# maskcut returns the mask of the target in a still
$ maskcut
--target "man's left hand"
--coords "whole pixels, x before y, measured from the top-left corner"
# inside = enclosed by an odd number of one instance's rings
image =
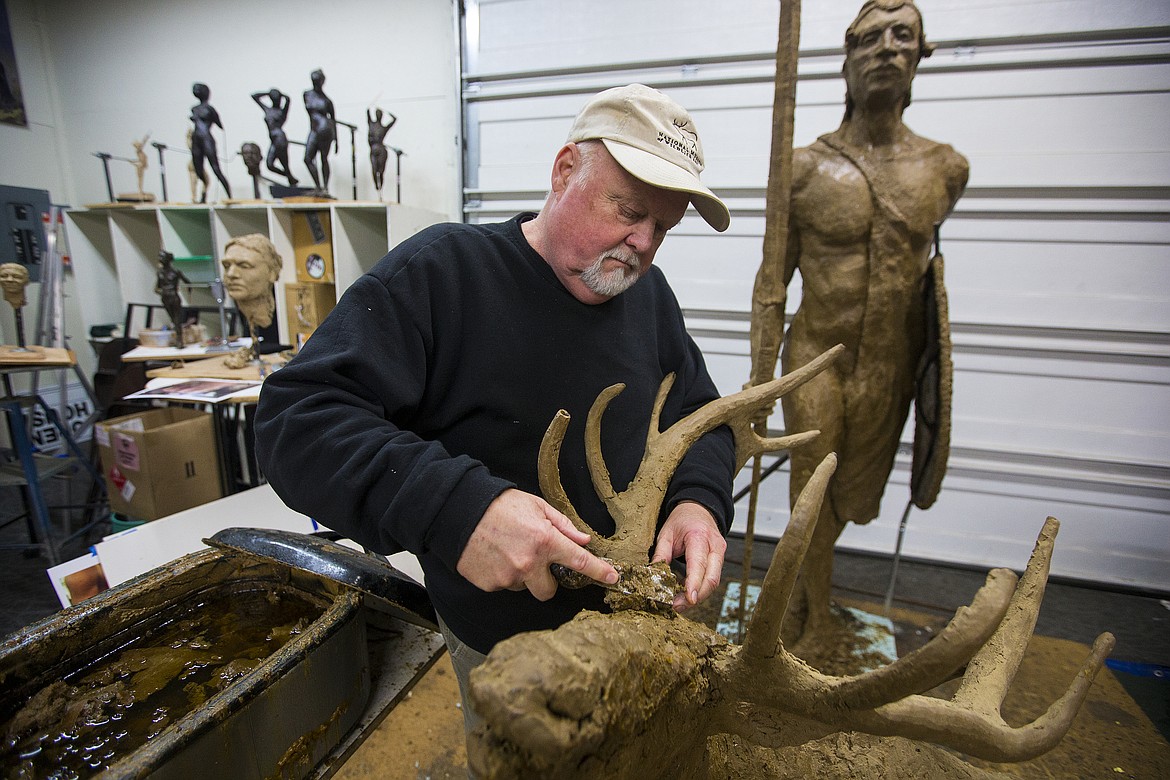
[[[686,563],[686,577],[683,591],[675,596],[674,609],[681,611],[697,604],[711,595],[719,583],[726,549],[726,542],[713,516],[703,505],[689,501],[684,501],[676,505],[659,533],[652,560],[668,562],[681,555]]]

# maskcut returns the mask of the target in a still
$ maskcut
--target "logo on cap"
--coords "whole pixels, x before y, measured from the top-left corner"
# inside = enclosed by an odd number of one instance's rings
[[[704,165],[698,153],[698,139],[697,132],[689,128],[689,121],[685,119],[680,121],[676,119],[671,122],[672,127],[677,131],[679,137],[673,137],[660,130],[657,136],[657,141],[675,150],[691,159],[701,169]]]

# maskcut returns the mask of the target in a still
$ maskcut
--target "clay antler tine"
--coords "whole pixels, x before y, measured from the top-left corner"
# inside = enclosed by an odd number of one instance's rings
[[[755,433],[749,420],[740,420],[731,426],[735,437],[736,447],[736,470],[742,469],[746,462],[756,455],[786,449],[792,449],[803,445],[816,438],[820,435],[820,430],[814,430],[776,437],[764,437]]]
[[[983,586],[978,590],[969,606],[959,608],[947,626],[926,645],[886,666],[854,676],[838,678],[827,677],[830,686],[818,698],[816,706],[830,712],[848,709],[870,709],[932,688],[948,679],[979,650],[1000,624],[1009,605],[1017,579],[1015,573],[1007,569],[996,569],[989,572]]]
[[[1069,689],[1046,712],[1031,723],[1015,728],[1006,724],[998,714],[990,715],[948,701],[927,696],[916,695],[870,710],[846,712],[834,722],[839,725],[877,735],[894,736],[937,743],[981,759],[998,762],[1020,762],[1039,756],[1055,747],[1067,733],[1094,679],[1114,645],[1114,637],[1104,632],[1097,640]]]
[[[981,650],[971,659],[960,687],[953,698],[956,704],[989,715],[999,716],[999,709],[1013,680],[1034,629],[1043,597],[1059,522],[1054,518],[1048,516],[1039,534],[1028,564],[1015,590],[1007,616]]]
[[[582,520],[569,500],[560,479],[559,466],[559,456],[565,433],[571,416],[563,409],[557,412],[544,434],[538,454],[538,482],[543,495],[550,504],[568,517],[577,529],[594,536],[593,531]]]
[[[616,496],[601,448],[601,419],[610,402],[625,389],[625,383],[616,383],[606,388],[600,393],[592,404],[586,419],[585,437],[586,462],[596,494],[613,514],[612,504]]]
[[[837,466],[837,455],[830,452],[818,466],[800,494],[792,511],[789,523],[778,543],[755,605],[741,652],[751,662],[776,656],[781,625],[790,600],[801,563],[808,549],[829,481]]]

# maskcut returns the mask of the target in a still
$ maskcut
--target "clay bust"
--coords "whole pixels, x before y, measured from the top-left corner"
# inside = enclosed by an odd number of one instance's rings
[[[772,379],[783,332],[787,286],[799,268],[803,285],[802,302],[784,341],[783,369],[790,373],[838,342],[845,346],[845,355],[825,374],[782,400],[786,430],[821,430],[818,440],[792,452],[791,501],[795,501],[818,463],[831,451],[839,455],[838,473],[823,507],[801,578],[808,614],[803,629],[814,633],[830,619],[829,596],[833,545],[848,522],[865,523],[876,517],[916,387],[915,372],[930,341],[932,284],[941,288],[941,259],[932,265],[931,248],[936,226],[950,213],[967,184],[968,162],[950,146],[915,135],[901,120],[920,58],[930,54],[920,13],[911,1],[869,0],[846,32],[846,111],[839,129],[794,152],[789,232],[785,256],[764,258],[753,293],[751,385]]]
[[[268,326],[272,323],[275,311],[275,302],[273,286],[279,277],[283,262],[271,241],[264,234],[254,233],[231,239],[226,245],[221,263],[223,271],[222,276],[226,291],[234,301],[247,322],[253,341],[251,349],[242,350],[229,356],[229,366],[241,367],[256,354],[256,330]]]
[[[2,288],[5,300],[15,309],[19,309],[27,304],[25,290],[30,280],[27,268],[19,263],[5,263],[0,265],[0,288]]]

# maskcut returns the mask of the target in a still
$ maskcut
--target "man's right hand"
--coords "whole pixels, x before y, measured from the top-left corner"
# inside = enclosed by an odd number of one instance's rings
[[[613,567],[584,548],[591,536],[576,529],[568,518],[540,497],[512,488],[501,493],[489,506],[469,539],[457,564],[458,573],[484,591],[528,589],[541,602],[550,599],[556,592],[557,584],[550,571],[551,563],[559,563],[595,580],[612,583],[617,581],[619,575]]]

